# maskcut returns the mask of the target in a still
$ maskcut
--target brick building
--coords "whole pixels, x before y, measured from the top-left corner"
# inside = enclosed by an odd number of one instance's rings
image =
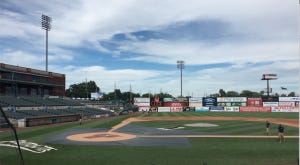
[[[0,63],[0,95],[9,96],[29,96],[34,97],[57,96],[65,96],[65,75],[57,73],[49,72],[44,71],[30,68],[23,67]]]

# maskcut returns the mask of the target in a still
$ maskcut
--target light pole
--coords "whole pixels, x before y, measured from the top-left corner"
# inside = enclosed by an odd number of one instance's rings
[[[184,69],[184,63],[185,65],[184,61],[180,60],[181,61],[177,61],[177,68],[180,69],[180,70],[181,75],[180,73],[181,80],[181,92],[180,97],[182,97],[182,69]]]
[[[41,19],[42,17],[41,25],[42,23],[42,29],[45,29],[46,31],[46,70],[48,73],[48,31],[50,31],[51,27],[52,18],[48,16],[42,14]]]

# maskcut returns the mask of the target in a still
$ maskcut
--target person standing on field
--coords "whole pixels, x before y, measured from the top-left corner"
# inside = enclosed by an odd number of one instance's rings
[[[284,135],[284,129],[285,129],[280,123],[278,127],[278,131],[279,141],[280,143],[285,142]]]
[[[266,135],[269,136],[270,134],[270,122],[268,121],[266,121]]]

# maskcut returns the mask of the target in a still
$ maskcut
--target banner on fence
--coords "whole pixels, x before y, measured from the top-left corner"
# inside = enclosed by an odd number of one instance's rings
[[[271,111],[274,112],[299,112],[299,107],[289,106],[279,106],[277,107],[271,107]]]
[[[139,107],[148,106],[150,106],[150,102],[146,103],[148,102],[136,102],[133,104]]]
[[[163,102],[174,102],[176,100],[173,98],[163,98]]]
[[[256,107],[244,106],[246,107],[240,107],[239,110],[240,108],[239,112],[271,112],[271,107]]]
[[[195,102],[202,102],[202,97],[192,97],[188,99],[190,100],[189,101],[190,103]]]
[[[150,109],[150,107],[148,106],[144,107],[139,107],[139,111],[142,112],[149,111]]]
[[[245,97],[218,97],[217,100],[217,102],[247,102],[247,98]]]
[[[299,101],[299,97],[279,97],[279,101]]]
[[[182,112],[183,111],[183,107],[170,107],[170,111],[173,112]]]
[[[171,107],[183,107],[188,106],[188,103],[186,102],[166,102],[165,101],[164,106]]]
[[[217,106],[217,99],[214,97],[206,97],[208,98],[203,98],[202,104],[204,105],[202,106]]]
[[[157,111],[160,112],[170,112],[170,107],[158,107]]]
[[[246,102],[233,102],[232,101],[231,106],[246,106]]]
[[[220,106],[211,106],[209,107],[210,111],[215,112],[220,112],[224,111],[224,107]]]
[[[285,101],[283,102],[279,102],[279,106],[290,106],[295,107],[295,102],[293,101]]]
[[[262,101],[263,103],[262,98],[248,98],[247,101],[247,106],[262,106]]]
[[[224,111],[229,112],[239,112],[239,107],[224,107]]]
[[[209,112],[209,107],[195,107],[195,111],[198,112]]]
[[[275,107],[278,106],[278,102],[263,102],[263,107],[267,107],[267,106],[271,107]]]
[[[219,102],[218,101],[217,106],[231,106],[231,103],[229,102]]]
[[[191,107],[201,107],[202,106],[202,102],[190,102],[189,105]]]
[[[150,98],[149,98],[135,97],[134,99],[134,103],[150,103]]]

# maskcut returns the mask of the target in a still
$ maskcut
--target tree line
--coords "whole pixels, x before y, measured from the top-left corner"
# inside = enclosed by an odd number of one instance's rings
[[[148,97],[152,99],[156,96],[158,96],[161,100],[164,98],[176,98],[169,93],[165,93],[161,92],[157,94],[153,94],[149,93],[143,94],[126,91],[127,92],[123,92],[122,93],[120,89],[116,89],[112,92],[106,93],[105,92],[100,100],[102,101],[121,100],[124,102],[129,103],[133,103],[133,98],[136,97]],[[91,93],[100,91],[100,89],[93,80],[88,82],[84,82],[76,84],[72,84],[66,91],[66,95],[67,97],[76,98],[91,98]],[[226,91],[220,88],[218,93],[211,94],[206,97],[261,97],[265,94],[264,91],[257,92],[248,90],[244,90],[240,93],[236,91]],[[291,92],[288,94],[280,94],[276,93],[274,94],[270,94],[270,96],[283,97],[287,96],[290,97],[294,97],[296,96],[295,92]],[[191,96],[185,96],[188,97],[193,97]]]

